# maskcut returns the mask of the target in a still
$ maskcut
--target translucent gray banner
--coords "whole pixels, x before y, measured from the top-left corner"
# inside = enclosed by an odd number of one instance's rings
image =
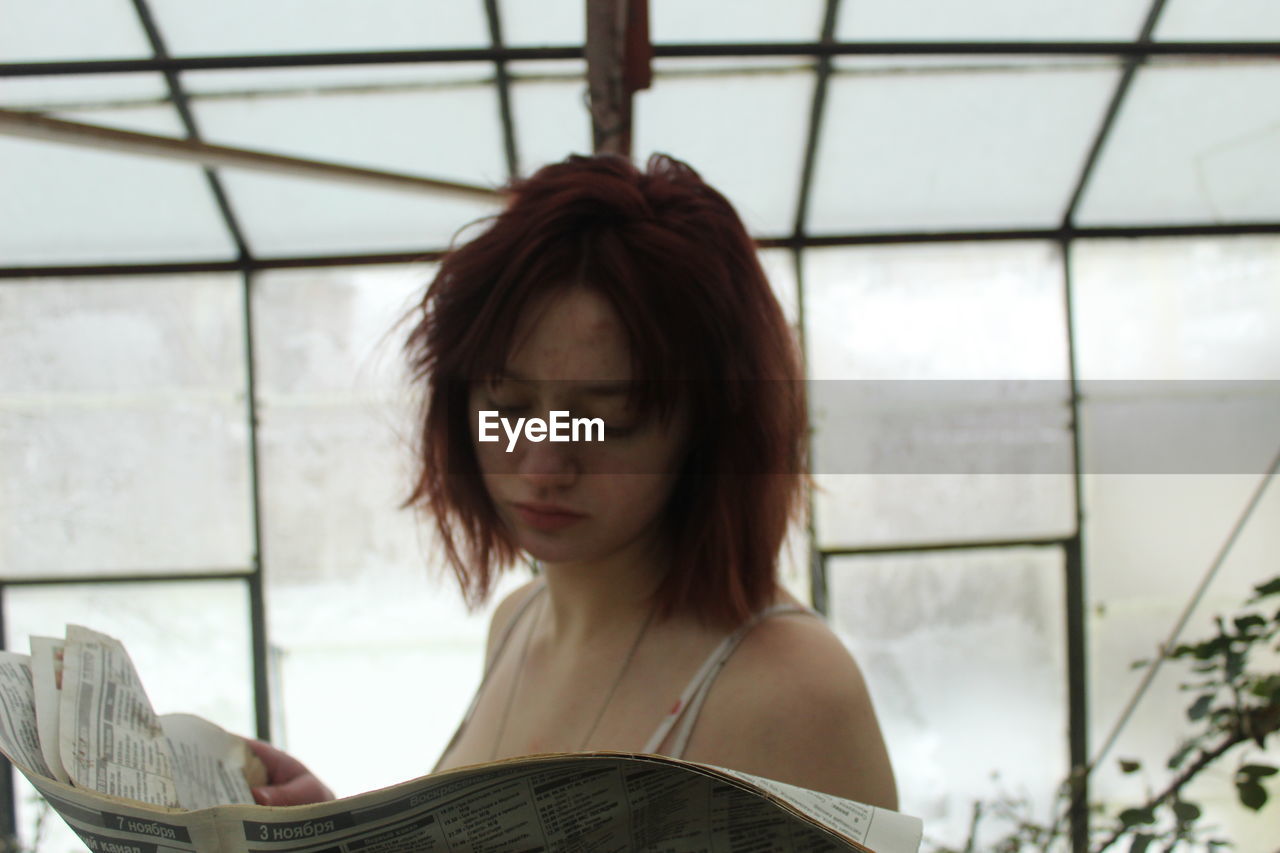
[[[817,474],[1062,474],[1075,472],[1076,440],[1072,430],[1072,391],[1069,381],[924,380],[920,381],[813,381],[808,386],[814,431],[812,469]],[[1081,473],[1132,474],[1255,474],[1265,472],[1280,449],[1280,380],[1186,381],[1104,380],[1077,384],[1079,419],[1078,447]]]

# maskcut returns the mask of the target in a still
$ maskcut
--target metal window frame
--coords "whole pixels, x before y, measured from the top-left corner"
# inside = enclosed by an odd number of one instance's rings
[[[1156,41],[1151,38],[1166,0],[1154,0],[1135,41],[1081,41],[837,42],[834,36],[840,0],[827,0],[817,42],[670,44],[653,46],[656,58],[792,57],[813,62],[815,81],[798,190],[794,226],[789,234],[761,237],[759,247],[790,249],[795,268],[802,350],[805,332],[803,252],[820,247],[998,241],[1044,241],[1056,243],[1061,255],[1073,423],[1079,423],[1080,403],[1074,346],[1072,242],[1082,239],[1280,234],[1280,222],[1202,223],[1173,226],[1078,227],[1075,223],[1078,207],[1140,67],[1154,57],[1280,58],[1280,42]],[[1057,228],[814,235],[809,230],[808,209],[833,62],[836,56],[1041,56],[1108,57],[1123,60],[1123,71]],[[253,298],[255,274],[266,270],[410,263],[438,259],[444,250],[432,247],[363,254],[260,257],[253,254],[215,169],[205,168],[206,179],[237,255],[228,260],[125,264],[28,265],[0,267],[0,279],[38,281],[51,278],[97,278],[161,274],[235,272],[241,276],[254,551],[251,566],[243,569],[210,569],[203,572],[105,576],[58,576],[0,579],[0,645],[4,640],[5,588],[13,586],[240,579],[249,589],[257,735],[270,737],[270,720],[264,580]],[[334,52],[280,55],[172,56],[145,0],[132,1],[153,53],[149,58],[81,61],[0,63],[0,77],[161,72],[190,139],[201,137],[179,74],[183,71],[485,61],[493,64],[507,173],[511,178],[521,173],[511,95],[510,61],[584,59],[582,45],[508,48],[503,40],[501,11],[497,0],[484,0],[490,46],[464,49]],[[1067,619],[1069,758],[1079,780],[1070,820],[1074,850],[1087,848],[1087,692],[1083,532],[1079,433],[1073,428],[1075,528],[1070,536],[1039,539],[972,541],[923,545],[906,543],[872,548],[811,548],[811,587],[815,606],[827,610],[826,565],[833,556],[1032,547],[1060,548],[1064,556]],[[12,774],[0,771],[0,834],[15,829]]]

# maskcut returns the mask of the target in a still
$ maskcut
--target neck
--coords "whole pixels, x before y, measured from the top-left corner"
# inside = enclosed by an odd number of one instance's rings
[[[630,631],[651,612],[654,602],[653,597],[669,564],[662,549],[646,544],[611,555],[607,560],[578,563],[545,564],[544,568],[550,601],[546,620],[551,641],[557,645],[580,645],[594,642],[603,636],[619,631]]]

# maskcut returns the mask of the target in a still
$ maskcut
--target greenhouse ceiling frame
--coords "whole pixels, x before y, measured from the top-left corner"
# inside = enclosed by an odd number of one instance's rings
[[[1156,42],[1151,38],[1166,0],[1154,0],[1135,41],[1088,41],[837,42],[834,37],[840,0],[826,0],[819,41],[799,43],[653,44],[656,58],[734,58],[789,57],[812,61],[816,80],[808,117],[794,223],[789,233],[758,237],[759,247],[791,250],[804,330],[804,273],[800,258],[805,248],[995,241],[1045,241],[1057,244],[1061,255],[1073,424],[1079,421],[1080,403],[1074,346],[1070,244],[1079,239],[1280,234],[1280,221],[1080,228],[1075,223],[1078,207],[1139,68],[1153,57],[1280,58],[1280,42]],[[809,233],[809,208],[818,147],[835,56],[1089,56],[1121,59],[1122,72],[1056,228],[956,230],[816,235]],[[409,263],[440,258],[442,246],[413,251],[259,258],[252,252],[216,167],[204,166],[204,176],[237,256],[230,260],[147,263],[20,265],[0,268],[0,279],[33,281],[62,277],[97,278],[183,273],[233,272],[240,274],[244,327],[254,556],[248,568],[107,577],[35,577],[0,581],[0,640],[3,636],[3,593],[7,586],[242,579],[249,588],[256,718],[259,737],[270,737],[258,454],[254,327],[251,296],[256,272],[279,269]],[[281,55],[171,56],[146,0],[131,0],[154,53],[149,59],[0,63],[0,78],[97,74],[161,73],[189,141],[203,141],[179,74],[187,71],[319,67],[417,63],[492,62],[507,176],[521,174],[508,62],[583,59],[582,46],[507,47],[497,0],[483,1],[490,46],[470,49],[334,52]],[[894,553],[1020,547],[1056,548],[1064,553],[1070,763],[1081,779],[1070,820],[1075,850],[1084,851],[1088,836],[1087,769],[1093,765],[1088,752],[1085,610],[1079,434],[1074,430],[1075,531],[1069,536],[1022,540],[889,545],[870,548],[824,548],[813,553],[811,580],[815,606],[827,608],[826,564],[829,558]],[[12,791],[7,774],[0,774],[0,804],[0,833],[13,829]]]

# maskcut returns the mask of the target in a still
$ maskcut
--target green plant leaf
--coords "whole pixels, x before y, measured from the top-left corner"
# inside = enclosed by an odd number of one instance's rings
[[[1188,719],[1195,722],[1205,717],[1209,712],[1214,696],[1211,694],[1203,694],[1187,710]]]
[[[1210,640],[1203,642],[1192,647],[1192,653],[1197,659],[1204,660],[1210,659],[1227,646],[1227,637],[1219,636]]]
[[[1275,702],[1280,701],[1280,674],[1272,674],[1259,679],[1250,687],[1249,692],[1256,697]]]
[[[1242,634],[1248,634],[1251,629],[1261,627],[1267,625],[1267,620],[1260,615],[1251,613],[1240,617],[1235,617],[1233,621],[1238,632]]]
[[[1199,818],[1201,814],[1201,810],[1196,804],[1183,801],[1175,801],[1172,805],[1173,812],[1180,823],[1186,824],[1194,821]]]
[[[1192,739],[1184,742],[1168,761],[1168,769],[1173,770],[1179,767],[1196,747],[1196,740]]]
[[[1240,803],[1245,806],[1255,811],[1259,810],[1266,804],[1268,797],[1267,790],[1255,782],[1238,782],[1237,787]]]
[[[1142,767],[1139,761],[1127,759],[1120,759],[1119,762],[1122,773],[1129,774],[1136,772]]]
[[[1144,853],[1155,839],[1151,834],[1145,833],[1139,833],[1134,836],[1129,849],[1129,853]]]
[[[1269,765],[1252,764],[1242,766],[1237,772],[1237,775],[1246,777],[1251,780],[1273,775],[1277,773],[1277,768]]]
[[[1128,829],[1140,825],[1151,824],[1155,822],[1155,817],[1152,809],[1129,808],[1123,811],[1119,814],[1119,818],[1124,828]]]
[[[1275,594],[1280,593],[1280,576],[1278,576],[1260,585],[1255,586],[1255,596],[1250,601],[1250,603]]]

